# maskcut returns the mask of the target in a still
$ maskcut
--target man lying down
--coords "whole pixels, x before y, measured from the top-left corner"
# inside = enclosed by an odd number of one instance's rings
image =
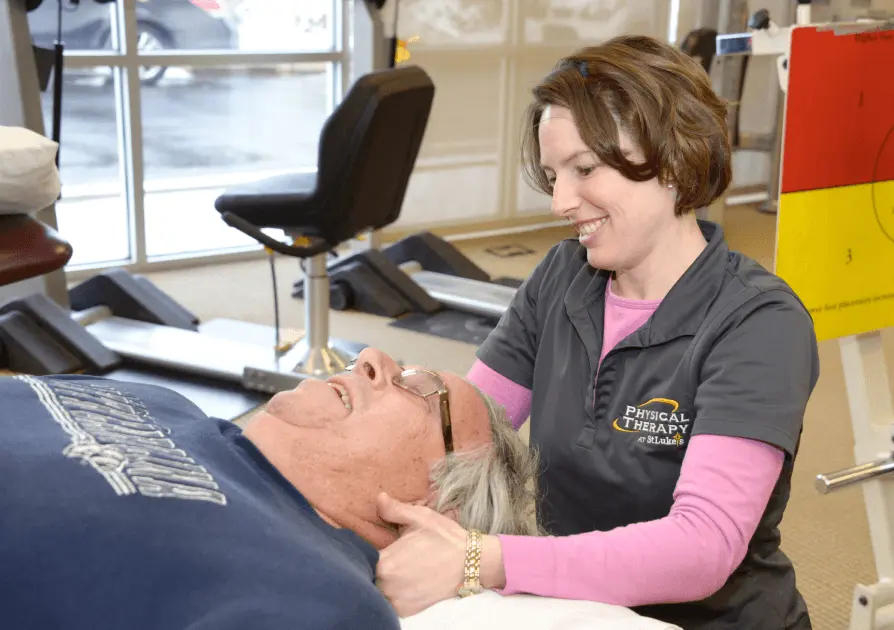
[[[495,405],[459,376],[402,367],[382,353],[367,348],[350,372],[326,382],[310,380],[278,396],[244,428],[207,417],[186,399],[168,389],[86,376],[0,377],[0,592],[4,628],[47,628],[210,629],[362,629],[502,627],[481,609],[496,611],[513,628],[663,629],[668,627],[613,606],[486,593],[442,603],[402,621],[374,585],[378,551],[396,539],[396,529],[379,518],[375,502],[382,490],[401,501],[427,504],[460,520],[462,525],[493,533],[533,534],[527,489],[536,462]],[[513,610],[537,624],[520,623]]]

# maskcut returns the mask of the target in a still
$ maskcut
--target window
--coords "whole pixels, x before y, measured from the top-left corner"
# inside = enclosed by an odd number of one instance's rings
[[[216,255],[259,248],[257,242],[225,224],[214,208],[214,199],[230,186],[287,171],[315,170],[320,130],[343,91],[346,33],[342,25],[348,0],[119,0],[104,5],[93,1],[49,0],[27,16],[33,43],[50,50],[60,38],[66,49],[59,162],[64,187],[57,209],[60,230],[76,250],[68,268],[120,265],[140,270],[167,258]],[[41,96],[47,133],[52,131],[53,95],[52,86]]]
[[[198,68],[171,67],[159,83],[142,89],[142,135],[147,256],[151,258],[254,246],[257,242],[224,224],[214,207],[214,201],[227,187],[287,171],[316,169],[319,135],[332,107],[334,84],[331,63],[293,63],[250,67]]]
[[[69,264],[73,266],[92,265],[126,261],[130,256],[129,223],[124,192],[119,131],[121,124],[116,103],[116,94],[120,81],[110,67],[85,70],[66,70],[64,74],[59,165],[62,182],[62,196],[55,206],[60,231],[73,246],[74,254]],[[46,135],[52,134],[53,94],[51,86],[41,97]]]
[[[78,52],[112,50],[112,29],[114,22],[114,5],[96,3],[91,0],[77,5],[61,0],[61,34],[59,27],[59,2],[55,0],[44,1],[36,10],[28,13],[28,22],[34,44],[40,48],[52,49],[60,34],[67,52]]]
[[[240,49],[244,51],[295,51],[304,52],[337,50],[338,44],[335,23],[337,17],[333,2],[326,0],[243,0],[231,3],[233,21],[238,32]],[[344,4],[343,0],[335,0]]]

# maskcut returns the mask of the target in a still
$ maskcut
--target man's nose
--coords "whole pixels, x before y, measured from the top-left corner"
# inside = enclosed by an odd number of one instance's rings
[[[398,377],[401,371],[400,366],[388,355],[380,350],[367,347],[358,354],[356,361],[357,367],[354,371],[371,380],[374,386],[379,386],[388,384]]]

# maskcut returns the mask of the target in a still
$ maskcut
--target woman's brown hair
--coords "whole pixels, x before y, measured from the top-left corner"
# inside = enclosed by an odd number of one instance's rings
[[[676,210],[677,215],[709,205],[723,193],[731,181],[731,153],[726,121],[727,104],[714,93],[708,75],[696,61],[672,46],[650,37],[629,35],[614,38],[598,46],[584,48],[559,62],[552,73],[533,89],[534,102],[526,110],[521,150],[526,179],[535,188],[551,196],[552,188],[541,166],[538,128],[544,109],[549,105],[565,107],[572,113],[581,138],[602,162],[634,181],[646,181],[656,177],[663,183],[676,185],[678,190]],[[631,162],[623,155],[619,145],[618,126],[639,146],[644,158],[642,163]]]

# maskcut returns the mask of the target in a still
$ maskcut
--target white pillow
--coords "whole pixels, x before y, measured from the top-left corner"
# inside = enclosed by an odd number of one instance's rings
[[[401,630],[681,630],[676,626],[644,617],[624,607],[593,602],[521,595],[502,596],[494,591],[486,591],[480,594],[461,599],[455,598],[441,602],[416,615],[401,619]]]
[[[61,182],[55,159],[58,148],[57,143],[43,136],[25,128],[0,126],[0,214],[33,214],[51,205],[58,199],[61,189]]]

